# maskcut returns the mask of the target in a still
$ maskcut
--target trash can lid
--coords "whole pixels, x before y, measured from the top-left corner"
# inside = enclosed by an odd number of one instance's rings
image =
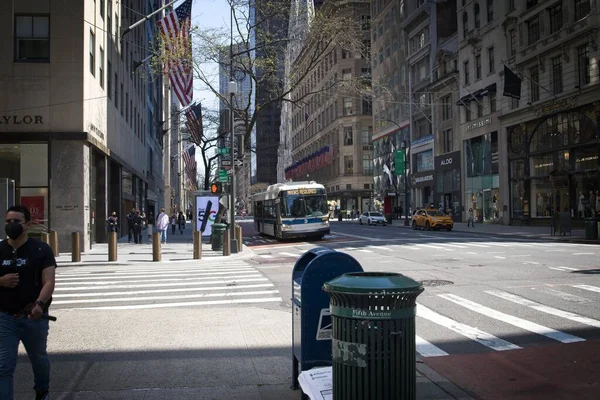
[[[363,293],[386,292],[420,292],[423,286],[418,282],[410,278],[398,273],[384,272],[355,272],[344,274],[324,284],[324,290],[328,292]]]

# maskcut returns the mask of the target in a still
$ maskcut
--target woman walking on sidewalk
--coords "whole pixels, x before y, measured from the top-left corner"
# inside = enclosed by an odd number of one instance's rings
[[[185,228],[186,220],[184,215],[182,211],[180,211],[178,216],[177,219],[177,220],[179,227],[180,234],[183,234],[183,232]]]
[[[471,226],[472,227],[474,228],[474,214],[472,208],[469,208],[468,212],[467,227]]]
[[[177,217],[176,213],[173,213],[171,216],[170,220],[171,224],[171,230],[172,234],[175,234],[177,225]]]

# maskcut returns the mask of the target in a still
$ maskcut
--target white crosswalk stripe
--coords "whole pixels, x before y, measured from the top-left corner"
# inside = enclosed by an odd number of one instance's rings
[[[126,310],[177,307],[195,307],[239,304],[276,303],[282,301],[281,295],[272,282],[256,269],[242,261],[233,261],[224,260],[220,262],[212,261],[204,261],[189,265],[162,265],[158,268],[143,266],[78,267],[58,271],[52,307],[66,309],[83,309]]]

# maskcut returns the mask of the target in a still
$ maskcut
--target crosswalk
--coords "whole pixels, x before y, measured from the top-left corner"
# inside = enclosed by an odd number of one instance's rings
[[[149,266],[90,266],[73,268],[57,271],[56,282],[52,305],[52,309],[82,309],[123,310],[180,307],[222,306],[237,304],[275,303],[283,301],[280,294],[271,281],[255,268],[239,260],[204,261],[200,264],[196,263],[167,264],[159,267]]]
[[[342,243],[326,245],[341,252],[376,253],[391,255],[404,252],[425,252],[432,255],[449,253],[476,256],[485,256],[499,260],[504,260],[511,257],[528,257],[527,251],[548,253],[559,252],[576,257],[585,261],[591,257],[600,256],[600,251],[593,247],[588,251],[581,251],[583,245],[567,243],[528,242],[510,241],[494,241],[442,242],[428,241],[424,243],[419,243],[406,239],[390,244],[391,241],[386,241],[381,245],[357,245],[352,242],[352,246]],[[257,251],[258,257],[267,258],[290,257],[299,257],[304,253],[304,249],[295,249],[285,248],[272,250]],[[523,259],[519,261],[524,265],[539,265],[537,261]],[[577,270],[579,268],[563,267],[564,269]],[[371,241],[377,243],[377,240]]]
[[[265,245],[270,244],[281,243],[277,239],[267,236],[257,235],[252,236],[245,236],[243,239],[245,244],[248,246]],[[324,236],[324,240],[335,240],[345,238],[347,238],[347,236],[332,233]]]
[[[425,296],[417,302],[417,330],[416,347],[419,354],[424,357],[442,357],[455,354],[479,352],[496,352],[518,350],[542,344],[556,343],[568,345],[600,337],[600,321],[589,315],[597,310],[597,306],[588,306],[600,302],[600,286],[581,284],[562,285],[555,293],[548,291],[536,291],[529,287],[529,292],[516,294],[510,291],[496,289],[457,295],[448,291]],[[586,300],[587,307],[570,311],[582,303],[580,299]]]

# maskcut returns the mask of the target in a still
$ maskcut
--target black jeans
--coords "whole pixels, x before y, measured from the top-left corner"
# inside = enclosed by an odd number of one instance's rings
[[[175,234],[176,229],[177,225],[173,224],[171,226],[172,230],[172,234]]]

